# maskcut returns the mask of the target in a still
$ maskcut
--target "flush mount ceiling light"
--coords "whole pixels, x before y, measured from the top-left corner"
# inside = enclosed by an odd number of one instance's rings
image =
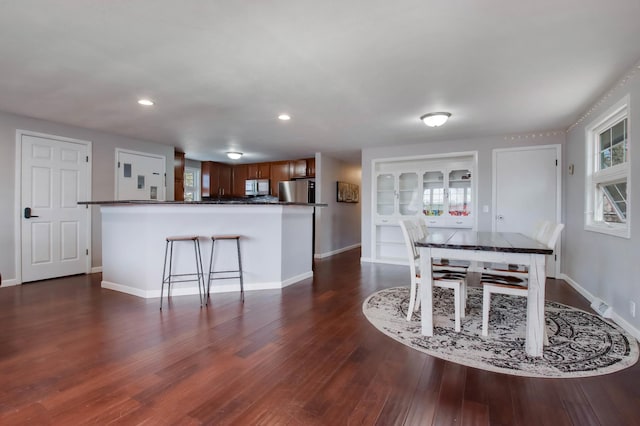
[[[228,152],[226,153],[228,157],[229,158],[233,160],[237,160],[241,158],[243,154],[244,153],[238,152]]]
[[[291,119],[290,115],[286,114],[280,114],[278,117],[278,119],[285,121],[287,121]]]
[[[426,125],[430,127],[437,127],[441,126],[446,123],[448,119],[451,115],[451,113],[445,112],[435,112],[433,113],[429,113],[422,116],[420,118],[424,123]]]
[[[148,99],[141,99],[137,101],[140,105],[147,106],[153,106],[154,104],[154,102]]]

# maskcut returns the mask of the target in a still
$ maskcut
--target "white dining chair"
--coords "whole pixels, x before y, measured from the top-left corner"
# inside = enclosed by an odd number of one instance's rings
[[[410,270],[411,283],[409,304],[407,316],[407,321],[410,321],[414,311],[418,309],[420,304],[420,291],[422,291],[421,276],[418,265],[420,257],[419,250],[415,245],[415,241],[424,237],[419,225],[413,220],[410,219],[400,220],[400,224],[406,247]],[[455,332],[460,332],[461,328],[461,318],[465,318],[466,302],[466,274],[455,271],[435,269],[432,267],[433,285],[438,287],[452,289],[454,293]]]
[[[528,275],[528,267],[524,265],[510,264],[503,264],[487,262],[484,265],[484,272],[486,273],[500,275],[504,276],[525,277]],[[545,220],[536,223],[536,225],[532,231],[528,236],[540,242],[551,225],[552,227],[552,222]]]
[[[483,273],[481,277],[481,283],[483,287],[483,311],[482,336],[488,336],[488,328],[491,294],[499,294],[528,297],[528,281],[526,273],[520,276],[512,275],[487,273]],[[564,224],[556,224],[548,223],[543,229],[537,233],[537,240],[550,249],[555,249],[555,245],[564,227]],[[546,345],[548,341],[545,327],[544,339]]]

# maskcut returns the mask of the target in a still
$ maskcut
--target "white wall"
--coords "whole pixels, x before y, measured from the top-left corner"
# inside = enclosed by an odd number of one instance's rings
[[[409,145],[397,145],[385,147],[366,149],[362,151],[362,191],[361,196],[362,212],[362,259],[372,259],[374,247],[371,241],[372,211],[372,160],[381,159],[439,154],[478,151],[478,169],[474,178],[478,179],[478,219],[478,231],[491,231],[492,225],[492,149],[557,144],[565,145],[565,131],[545,131],[522,135],[513,135],[459,140],[455,140]],[[482,213],[482,208],[486,204],[489,208],[489,213]],[[426,132],[431,130],[425,127]]]
[[[640,158],[638,154],[640,146],[640,102],[640,72],[636,68],[632,76],[623,84],[618,84],[599,102],[590,109],[590,113],[568,133],[565,160],[565,165],[574,164],[574,175],[564,174],[565,194],[566,227],[563,236],[563,271],[568,279],[583,290],[611,305],[615,313],[614,319],[619,323],[621,319],[632,325],[636,330],[640,329],[640,286],[638,282],[640,275],[640,176]],[[626,95],[630,94],[629,123],[629,151],[631,166],[631,180],[628,187],[630,206],[630,221],[631,239],[621,238],[584,230],[586,158],[585,128],[615,103]],[[638,313],[634,319],[630,314],[629,301],[636,301]]]
[[[356,203],[340,203],[336,202],[337,192],[336,182],[341,181],[359,185],[361,190],[361,166],[346,163],[338,159],[325,154],[316,154],[316,179],[318,203],[327,203],[327,207],[316,208],[316,234],[315,253],[317,257],[325,257],[360,244],[361,236],[361,210],[362,202]]]
[[[173,199],[174,190],[173,147],[124,137],[57,123],[11,114],[0,112],[0,198],[1,202],[0,207],[0,270],[3,280],[12,280],[16,278],[15,261],[16,257],[14,231],[19,222],[16,214],[18,207],[14,206],[16,146],[16,130],[28,130],[53,135],[92,141],[92,200],[113,200],[115,195],[115,165],[115,147],[162,155],[167,158],[167,199]],[[101,225],[99,207],[92,207],[92,244],[91,251],[93,267],[101,266]]]

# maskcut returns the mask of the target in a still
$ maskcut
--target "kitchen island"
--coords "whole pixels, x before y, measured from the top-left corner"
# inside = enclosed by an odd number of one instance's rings
[[[236,201],[168,202],[140,201],[97,201],[78,204],[100,205],[102,220],[102,287],[146,298],[160,297],[166,237],[181,235],[199,235],[204,271],[208,272],[211,249],[211,234],[237,234],[242,236],[241,243],[244,290],[279,289],[313,276],[312,264],[313,254],[313,225],[315,204]],[[193,246],[189,244],[177,245],[173,248],[174,273],[195,273]],[[234,242],[228,246],[216,244],[214,270],[237,270],[237,256]],[[212,280],[211,292],[239,291],[239,279]],[[196,281],[172,284],[172,295],[199,294]]]

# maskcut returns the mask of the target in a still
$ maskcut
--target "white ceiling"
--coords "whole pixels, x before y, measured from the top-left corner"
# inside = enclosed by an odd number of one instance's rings
[[[352,161],[361,148],[473,137],[565,129],[640,59],[640,0],[437,1],[427,0],[282,0],[278,1],[132,0],[86,1],[21,0],[0,2],[0,110],[182,147],[190,158],[227,161],[224,152],[235,149],[245,153],[244,162],[307,157],[320,150]],[[453,113],[445,127],[430,129],[417,120],[421,114],[442,110]],[[151,109],[137,105],[138,97],[149,97],[157,103]],[[284,111],[292,114],[292,120],[284,123],[275,117]]]

